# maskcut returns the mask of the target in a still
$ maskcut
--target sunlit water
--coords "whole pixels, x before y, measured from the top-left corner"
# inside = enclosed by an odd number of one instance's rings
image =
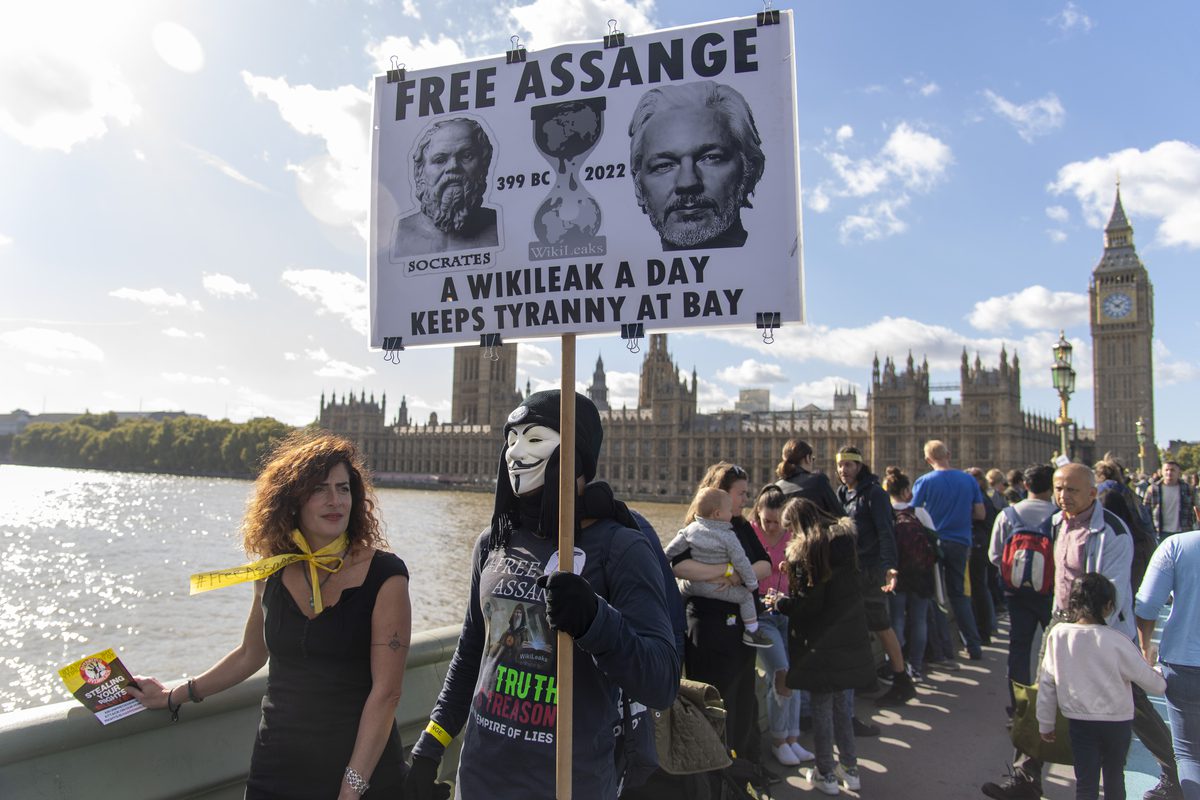
[[[152,674],[165,679],[199,673],[238,643],[252,596],[251,586],[243,585],[189,596],[189,574],[245,563],[237,528],[253,485],[245,481],[0,465],[0,712],[70,699],[55,670],[90,653],[112,647],[135,674]],[[469,556],[473,542],[491,515],[491,494],[385,489],[377,492],[390,547],[404,559],[410,569],[414,631],[461,622],[469,583]],[[685,507],[676,505],[636,504],[666,540],[679,528]]]

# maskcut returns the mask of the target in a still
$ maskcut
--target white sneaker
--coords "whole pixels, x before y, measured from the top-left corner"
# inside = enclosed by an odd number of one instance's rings
[[[859,771],[857,767],[846,767],[839,763],[836,767],[834,773],[835,777],[845,784],[848,790],[858,792],[861,788],[861,781]]]
[[[838,795],[841,791],[838,780],[834,773],[827,774],[823,774],[815,767],[804,770],[804,777],[812,784],[813,788],[822,793],[828,795]]]
[[[800,764],[800,760],[787,742],[772,747],[772,751],[775,758],[781,765],[788,766],[796,766]]]
[[[797,742],[787,743],[801,763],[815,759],[815,755]]]

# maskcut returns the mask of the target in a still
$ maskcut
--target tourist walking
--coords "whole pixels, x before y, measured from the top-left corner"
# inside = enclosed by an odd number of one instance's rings
[[[1098,800],[1102,774],[1106,800],[1126,800],[1124,765],[1131,740],[1134,706],[1132,698],[1132,683],[1153,694],[1161,694],[1167,685],[1161,674],[1150,666],[1126,634],[1107,626],[1105,620],[1116,612],[1116,587],[1102,574],[1090,572],[1073,581],[1062,621],[1048,635],[1039,675],[1036,715],[1042,740],[1054,742],[1058,710],[1068,721],[1078,800]]]
[[[784,494],[787,499],[802,497],[811,501],[824,513],[833,518],[843,516],[845,512],[827,476],[820,472],[814,471],[814,460],[813,449],[806,441],[799,439],[790,439],[782,448],[781,460],[775,469],[779,479],[775,484]]]
[[[755,502],[751,522],[757,536],[769,558],[772,573],[758,585],[767,601],[767,613],[760,618],[761,630],[772,640],[772,646],[758,653],[759,664],[768,679],[768,703],[767,712],[773,755],[783,766],[794,766],[813,758],[813,754],[799,743],[801,715],[812,710],[805,708],[806,692],[790,690],[786,682],[788,663],[787,640],[788,618],[774,609],[770,599],[788,592],[788,572],[785,568],[786,548],[792,537],[792,532],[783,525],[782,512],[787,501],[778,486],[770,483],[761,490]],[[802,524],[818,524],[822,515],[814,504],[806,502],[802,505],[811,516],[801,520]]]
[[[1196,529],[1200,514],[1200,499],[1193,487],[1186,482],[1180,480],[1182,473],[1179,463],[1172,461],[1165,461],[1162,466],[1162,479],[1150,485],[1146,492],[1145,503],[1150,510],[1152,518],[1158,532],[1160,542],[1174,533]]]
[[[168,690],[155,678],[139,676],[129,692],[147,708],[167,708],[176,721],[185,702],[198,702],[244,681],[269,662],[267,690],[251,759],[244,797],[355,800],[371,786],[371,796],[397,796],[402,789],[404,764],[394,714],[400,698],[410,640],[411,613],[407,570],[402,560],[386,550],[372,488],[360,456],[351,442],[331,434],[303,432],[288,437],[277,446],[258,478],[242,527],[245,552],[265,559],[242,568],[254,585],[254,597],[241,644],[208,670]],[[193,576],[193,585],[217,581],[229,570]]]
[[[1148,662],[1159,661],[1166,681],[1166,701],[1181,788],[1185,800],[1200,800],[1200,639],[1196,633],[1200,628],[1200,581],[1196,577],[1200,572],[1200,530],[1172,535],[1160,545],[1154,553],[1136,597],[1135,611],[1142,650]],[[1173,596],[1171,610],[1163,629],[1156,660],[1152,636],[1162,607]]]
[[[776,600],[776,608],[789,617],[789,656],[788,687],[809,690],[812,700],[813,729],[816,766],[806,774],[816,790],[828,795],[839,795],[841,783],[854,792],[861,789],[852,722],[852,690],[870,688],[876,680],[857,565],[857,548],[852,521],[843,518],[829,525],[804,525],[804,514],[798,498],[784,508],[784,524],[794,535],[788,546],[789,594]],[[834,743],[839,753],[834,758]]]
[[[1132,537],[1122,522],[1097,502],[1094,473],[1082,464],[1068,464],[1055,471],[1053,478],[1053,496],[1060,510],[1050,518],[1051,530],[1054,540],[1054,563],[1055,585],[1053,607],[1055,612],[1067,610],[1074,581],[1089,572],[1100,572],[1114,585],[1116,594],[1113,612],[1105,618],[1106,624],[1131,640],[1136,635],[1128,580],[1133,548]],[[1159,784],[1143,795],[1144,800],[1175,800],[1181,797],[1169,731],[1144,691],[1135,685],[1133,689],[1134,714],[1133,731],[1159,763],[1162,772]],[[996,800],[1038,800],[1041,796],[1043,762],[1017,750],[1010,775],[999,783],[987,782],[981,787],[983,794]],[[1043,641],[1044,646],[1058,621],[1053,613]]]
[[[894,590],[897,576],[897,558],[891,502],[857,447],[845,446],[837,452],[837,472],[842,485],[838,487],[837,494],[846,515],[853,521],[858,550],[859,574],[868,627],[880,640],[890,664],[891,687],[874,701],[880,707],[903,705],[917,695],[911,678],[908,674],[898,638],[892,628],[889,594]]]
[[[903,650],[914,680],[919,680],[924,673],[928,621],[935,591],[936,550],[932,538],[933,521],[924,509],[911,507],[910,503],[912,496],[910,479],[898,467],[888,466],[882,486],[889,495],[895,520],[894,526],[898,555],[898,574],[895,588],[890,597],[890,606],[894,632]]]
[[[1011,682],[1029,686],[1032,682],[1032,646],[1039,627],[1044,630],[1049,626],[1054,591],[1043,592],[1041,586],[1034,585],[1026,586],[1004,586],[1010,622],[1009,639],[1008,670],[1010,703],[1008,710],[1010,717],[1016,707]],[[1044,531],[1047,539],[1051,538],[1049,519],[1058,509],[1051,500],[1054,469],[1048,465],[1032,465],[1026,469],[1023,477],[1029,496],[1001,512],[995,519],[988,554],[990,562],[1000,568],[1007,545],[1017,530],[1032,532]],[[1053,572],[1053,555],[1049,561],[1041,565],[1046,572]]]

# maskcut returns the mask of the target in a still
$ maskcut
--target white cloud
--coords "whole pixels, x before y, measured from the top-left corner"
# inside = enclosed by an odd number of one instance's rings
[[[1069,220],[1070,214],[1067,208],[1060,205],[1055,205],[1046,208],[1045,212],[1047,217],[1060,224],[1065,223]]]
[[[922,96],[930,97],[940,91],[940,86],[934,82],[928,82],[920,87],[919,91]]]
[[[159,374],[165,381],[172,383],[194,385],[230,385],[230,380],[225,377],[217,377],[197,375],[180,372],[163,372]]]
[[[172,22],[162,22],[155,26],[151,35],[153,46],[158,55],[168,66],[185,73],[194,74],[203,68],[205,59],[204,51],[199,41],[187,28]]]
[[[835,134],[835,138],[838,143],[843,143],[853,138],[854,132],[853,127],[847,124],[842,124],[837,130]]]
[[[189,149],[194,153],[201,162],[215,169],[222,174],[239,183],[264,192],[270,191],[266,186],[248,177],[227,162],[217,156],[202,149],[188,145]]]
[[[13,243],[13,238],[2,233],[0,233],[0,247],[4,247]]]
[[[845,393],[851,389],[855,391],[859,407],[865,407],[866,395],[865,389],[853,380],[838,376],[828,376],[816,380],[797,384],[777,400],[772,399],[772,407],[776,410],[785,410],[794,404],[797,409],[812,404],[824,409],[832,408],[834,395],[838,392]]]
[[[52,329],[29,327],[0,333],[0,344],[17,352],[36,357],[60,360],[71,360],[99,362],[104,360],[103,351],[93,343],[77,335]]]
[[[1094,21],[1078,8],[1074,2],[1068,1],[1063,9],[1046,23],[1057,26],[1061,31],[1068,32],[1075,29],[1079,29],[1086,33],[1094,27]]]
[[[187,308],[197,312],[203,309],[197,301],[189,301],[182,295],[178,293],[171,294],[158,287],[147,290],[140,290],[125,287],[108,292],[110,296],[139,303],[147,306],[156,311],[165,312],[170,309],[176,309]]]
[[[1047,190],[1056,195],[1073,194],[1080,203],[1085,221],[1094,228],[1102,228],[1106,223],[1113,207],[1115,179],[1120,176],[1123,205],[1136,229],[1140,221],[1151,219],[1159,222],[1154,241],[1163,246],[1180,246],[1200,250],[1200,146],[1185,141],[1164,141],[1145,151],[1130,148],[1086,161],[1072,162],[1061,168]]]
[[[976,329],[988,332],[1003,332],[1015,326],[1033,330],[1062,329],[1084,324],[1088,321],[1088,299],[1086,294],[1070,292],[1053,292],[1043,286],[1035,285],[1016,292],[975,303],[973,311],[968,315],[968,321]]]
[[[856,159],[840,151],[823,153],[841,182],[823,181],[809,192],[809,206],[819,213],[830,208],[830,197],[864,198],[879,195],[877,200],[860,205],[856,212],[845,217],[838,227],[842,242],[875,240],[904,232],[908,226],[897,214],[911,203],[909,192],[928,192],[943,179],[954,160],[951,148],[937,137],[915,128],[907,122],[899,122],[875,155]],[[835,133],[839,146],[849,141],[850,137],[842,137]]]
[[[1058,338],[1058,330],[1031,331],[1020,337],[971,337],[945,326],[926,323],[908,317],[885,317],[862,326],[837,328],[821,325],[786,325],[776,332],[775,344],[765,345],[759,332],[752,330],[726,329],[706,331],[704,336],[746,348],[767,358],[778,358],[799,362],[821,361],[855,369],[869,365],[876,354],[883,360],[888,354],[899,360],[902,369],[904,356],[911,351],[918,363],[926,356],[932,370],[955,371],[960,367],[962,352],[965,346],[973,365],[976,352],[981,353],[985,366],[995,367],[1002,346],[1006,348],[1010,359],[1020,351],[1023,386],[1049,387],[1049,369],[1052,359],[1050,350]],[[1090,388],[1091,376],[1090,342],[1082,339],[1072,339],[1078,389]]]
[[[408,16],[418,20],[421,18],[420,12],[415,0],[403,0],[402,5],[402,13]]]
[[[737,399],[737,394],[726,391],[721,385],[699,378],[697,392],[697,403],[700,413],[711,413],[723,410],[732,410]]]
[[[807,200],[807,204],[810,209],[817,213],[823,213],[829,209],[831,201],[823,186],[819,185],[814,188],[806,190]]]
[[[636,372],[626,372],[606,370],[606,384],[608,388],[608,399],[610,407],[614,409],[628,408],[632,409],[638,406],[640,375]]]
[[[285,361],[297,361],[299,357],[296,353],[292,352],[284,352],[283,357]]]
[[[28,147],[68,152],[81,143],[102,137],[112,125],[129,125],[139,113],[137,102],[113,55],[135,27],[130,18],[135,10],[130,6],[79,3],[64,9],[61,3],[6,3],[3,22],[0,26],[0,132]]]
[[[529,343],[522,343],[518,351],[518,366],[527,369],[531,367],[545,367],[555,362],[551,352],[537,345]]]
[[[1166,386],[1200,380],[1200,365],[1192,362],[1181,361],[1174,359],[1166,345],[1160,339],[1154,339],[1153,345],[1155,386]]]
[[[318,348],[314,350],[305,350],[305,355],[310,359],[318,361],[328,361],[330,358],[327,352],[324,348]]]
[[[252,299],[258,297],[250,285],[238,281],[231,276],[219,273],[205,273],[202,280],[203,288],[211,294],[218,297],[234,297],[239,296]]]
[[[377,71],[383,72],[391,68],[393,55],[407,69],[425,69],[460,62],[467,59],[467,55],[458,41],[441,34],[437,39],[431,39],[426,35],[415,41],[406,36],[389,36],[378,42],[369,43],[365,50],[372,60]]]
[[[1068,237],[1067,233],[1059,229],[1047,229],[1046,233],[1051,242],[1058,244],[1066,241]]]
[[[358,382],[376,373],[376,369],[369,367],[362,367],[338,360],[330,360],[322,367],[313,372],[315,376]]]
[[[351,325],[353,329],[365,335],[368,330],[368,292],[366,283],[354,274],[317,269],[287,270],[280,277],[286,286],[301,297],[317,304],[319,316],[327,313],[340,317]]]
[[[1064,124],[1066,113],[1058,97],[1052,92],[1041,98],[1022,104],[1016,104],[990,90],[985,90],[985,94],[993,111],[1013,125],[1023,140],[1032,143],[1037,136],[1046,135],[1059,128]]]
[[[242,78],[254,97],[271,101],[276,105],[283,119],[298,132],[322,139],[324,152],[300,164],[289,164],[287,169],[295,174],[297,190],[303,204],[314,217],[328,225],[352,227],[365,241],[368,236],[369,171],[371,99],[367,92],[350,85],[324,90],[308,85],[291,86],[284,78],[262,77],[243,71]]]
[[[522,37],[522,44],[528,47],[546,47],[565,42],[600,39],[606,32],[605,22],[611,18],[617,20],[619,30],[628,34],[645,33],[657,27],[654,21],[655,0],[533,0],[527,4],[515,6],[508,11],[509,22],[528,35]]]
[[[900,219],[896,213],[909,205],[910,199],[906,194],[892,199],[886,199],[861,206],[857,214],[848,215],[839,226],[839,238],[844,243],[878,240],[907,231],[907,223]]]
[[[787,379],[779,365],[760,362],[754,359],[746,359],[740,365],[724,368],[716,373],[717,379],[740,388],[747,388],[766,384],[786,382]]]
[[[189,332],[176,327],[168,327],[161,332],[169,338],[189,339],[187,338],[201,339],[205,338],[205,334],[199,331]]]
[[[72,375],[72,371],[58,366],[36,363],[25,363],[25,369],[35,374],[52,377],[60,377]]]

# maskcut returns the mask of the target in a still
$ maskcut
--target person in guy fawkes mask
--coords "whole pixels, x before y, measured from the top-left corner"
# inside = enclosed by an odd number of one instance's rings
[[[680,670],[658,559],[626,508],[603,483],[586,484],[594,478],[603,435],[599,413],[591,401],[576,392],[575,465],[577,492],[574,573],[557,571],[560,391],[535,392],[511,413],[505,425],[493,519],[475,543],[470,597],[458,645],[428,726],[414,747],[406,794],[419,800],[434,797],[436,774],[445,748],[465,726],[455,789],[458,798],[552,798],[555,794],[555,722],[557,711],[556,636],[539,634],[542,619],[550,630],[565,631],[575,640],[573,778],[575,797],[611,800],[617,796],[613,727],[618,717],[618,690],[651,708],[667,708],[675,698]],[[523,606],[531,634],[519,648],[493,646],[507,633],[516,605]]]

